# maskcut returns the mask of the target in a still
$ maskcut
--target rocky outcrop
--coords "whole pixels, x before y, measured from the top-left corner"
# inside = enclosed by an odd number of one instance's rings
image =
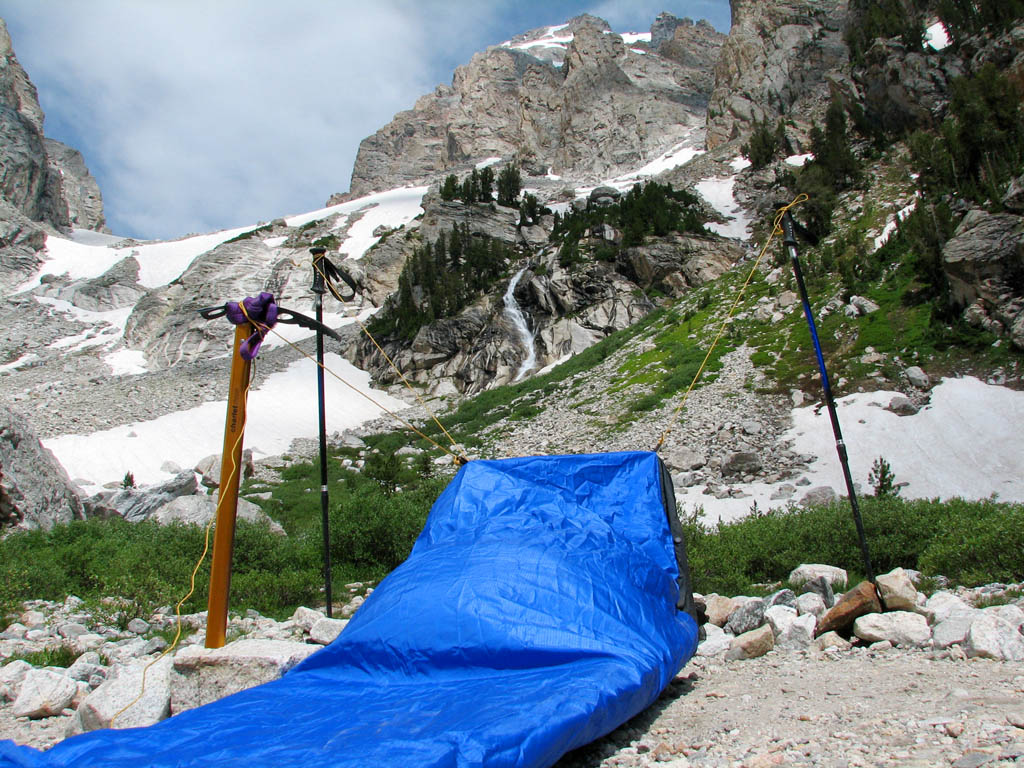
[[[45,233],[38,224],[32,221],[16,206],[4,200],[0,200],[0,294],[6,295],[34,274],[40,263],[38,253],[45,245]]]
[[[931,55],[921,51],[908,51],[898,39],[879,40],[866,52],[863,66],[856,68],[854,76],[859,89],[866,118],[875,125],[888,132],[895,133],[919,127],[931,127],[944,114],[949,98],[948,84],[952,78],[963,74],[960,62],[955,58]]]
[[[139,273],[139,263],[133,256],[128,256],[117,263],[99,277],[68,282],[66,278],[55,277],[44,281],[33,293],[37,295],[60,299],[87,311],[102,312],[133,306],[147,291],[138,283]]]
[[[847,12],[847,0],[789,0],[767,3],[756,0],[731,0],[732,26],[714,70],[715,84],[708,106],[706,139],[709,150],[748,134],[755,120],[768,120],[772,126],[780,116],[793,123],[790,136],[798,141],[808,135],[811,122],[821,115],[834,87],[848,89],[851,85],[848,75],[848,50],[843,38]]]
[[[82,502],[64,470],[55,459],[50,451],[44,448],[25,419],[8,408],[0,407],[0,528],[11,527],[30,529],[48,529],[56,523],[66,523],[84,516]]]
[[[109,232],[106,226],[101,192],[98,184],[90,172],[81,153],[77,150],[53,139],[45,138],[44,144],[50,168],[61,178],[61,196],[63,204],[67,211],[68,224],[75,228]]]
[[[43,127],[43,113],[39,105],[36,90],[16,58],[5,23],[0,18],[0,197],[24,213],[29,219],[47,222],[56,226],[69,225],[66,208],[62,203],[61,175],[50,166],[44,144]]]
[[[965,307],[964,317],[971,324],[1002,336],[1008,336],[1018,349],[1024,349],[1024,217],[1012,214],[992,214],[976,208],[966,215],[942,250],[943,267],[949,281],[952,301],[959,307]]]
[[[488,157],[515,158],[528,174],[543,175],[548,172],[597,177],[640,164],[679,142],[701,119],[709,96],[711,67],[724,37],[705,24],[682,23],[674,28],[672,56],[631,50],[600,21],[587,16],[571,21],[567,30],[574,36],[565,49],[563,66],[557,69],[548,57],[533,55],[544,47],[529,47],[523,39],[476,54],[468,65],[457,68],[451,86],[440,86],[360,145],[350,188],[356,195],[436,178],[443,173],[468,168],[471,163]]]
[[[222,244],[196,258],[182,274],[168,285],[148,291],[137,303],[126,325],[125,340],[130,348],[145,350],[147,363],[152,367],[164,368],[195,360],[205,355],[218,355],[230,350],[233,331],[230,323],[206,321],[198,313],[199,308],[222,305],[226,301],[257,295],[266,289],[280,298],[289,294],[288,280],[303,280],[303,293],[308,293],[308,272],[299,269],[286,252],[279,253],[265,245],[261,239],[252,237]],[[308,257],[308,253],[302,253],[299,258]]]

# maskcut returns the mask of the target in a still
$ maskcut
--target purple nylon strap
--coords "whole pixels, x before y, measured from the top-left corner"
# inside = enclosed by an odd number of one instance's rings
[[[240,346],[240,356],[247,361],[252,361],[258,354],[261,344],[267,333],[277,323],[278,309],[272,293],[262,292],[256,297],[247,297],[241,302],[227,302],[225,306],[225,315],[235,325],[251,323],[255,330]]]

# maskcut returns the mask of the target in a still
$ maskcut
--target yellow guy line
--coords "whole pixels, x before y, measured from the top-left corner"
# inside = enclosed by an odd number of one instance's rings
[[[116,721],[121,715],[141,700],[145,690],[148,670],[166,656],[174,651],[180,640],[182,632],[181,611],[183,604],[189,600],[195,591],[197,574],[209,551],[211,530],[219,515],[220,507],[223,502],[224,495],[219,493],[217,505],[213,516],[205,528],[204,543],[203,551],[191,573],[190,588],[187,594],[179,600],[175,607],[176,623],[176,632],[173,642],[155,659],[148,664],[143,670],[140,692],[135,698],[120,710],[111,719],[109,727],[113,728]],[[242,429],[231,451],[232,477],[240,470],[235,460],[235,454],[244,435],[244,429],[249,410],[245,407]],[[246,406],[249,392],[249,383],[245,389]]]
[[[449,440],[452,446],[456,447],[457,443],[435,414],[411,384],[402,372],[373,336],[369,330],[356,316],[355,322],[381,353],[406,386],[413,394],[417,401],[427,412],[435,423]],[[459,457],[434,441],[387,409],[377,403],[371,398],[353,387],[324,365],[324,370],[330,373],[348,386],[361,394],[380,408],[391,415],[414,432],[455,458],[464,460],[464,457]],[[341,304],[346,302],[334,288],[333,284],[314,259],[313,267],[320,274],[331,293]],[[273,332],[306,357],[317,362],[309,355],[275,331]]]
[[[740,289],[726,317],[723,321],[716,336],[698,370],[689,385],[681,401],[675,410],[666,428],[661,435],[655,448],[655,452],[659,451],[663,445],[666,438],[675,425],[682,410],[685,406],[687,399],[703,372],[717,344],[723,335],[744,295],[747,288],[774,237],[782,233],[781,222],[785,213],[795,206],[808,200],[808,195],[801,193],[788,204],[777,211],[770,234],[755,261],[744,283]]]

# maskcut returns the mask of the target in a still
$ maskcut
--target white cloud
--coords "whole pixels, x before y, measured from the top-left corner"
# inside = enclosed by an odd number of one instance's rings
[[[467,61],[473,52],[558,16],[563,20],[586,10],[607,16],[617,29],[627,16],[647,26],[663,5],[680,16],[690,2],[640,3],[608,0],[595,6],[587,0],[494,0],[484,3],[461,0],[294,0],[286,4],[269,0],[31,0],[0,0],[0,14],[7,20],[18,57],[40,92],[48,135],[81,150],[102,188],[108,221],[116,233],[165,238],[246,224],[321,207],[330,194],[347,189],[359,142],[441,82],[449,82],[453,66]]]

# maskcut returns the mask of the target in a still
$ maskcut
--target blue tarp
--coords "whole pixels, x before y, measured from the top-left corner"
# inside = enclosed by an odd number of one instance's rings
[[[69,739],[44,752],[0,741],[0,766],[116,767],[225,765],[266,766],[417,766],[551,766],[562,754],[605,734],[649,706],[696,649],[698,629],[691,616],[676,607],[689,598],[688,574],[681,567],[666,508],[661,463],[654,453],[634,452],[469,462],[436,501],[409,558],[380,584],[337,639],[280,679],[178,715],[147,728],[97,731]]]

